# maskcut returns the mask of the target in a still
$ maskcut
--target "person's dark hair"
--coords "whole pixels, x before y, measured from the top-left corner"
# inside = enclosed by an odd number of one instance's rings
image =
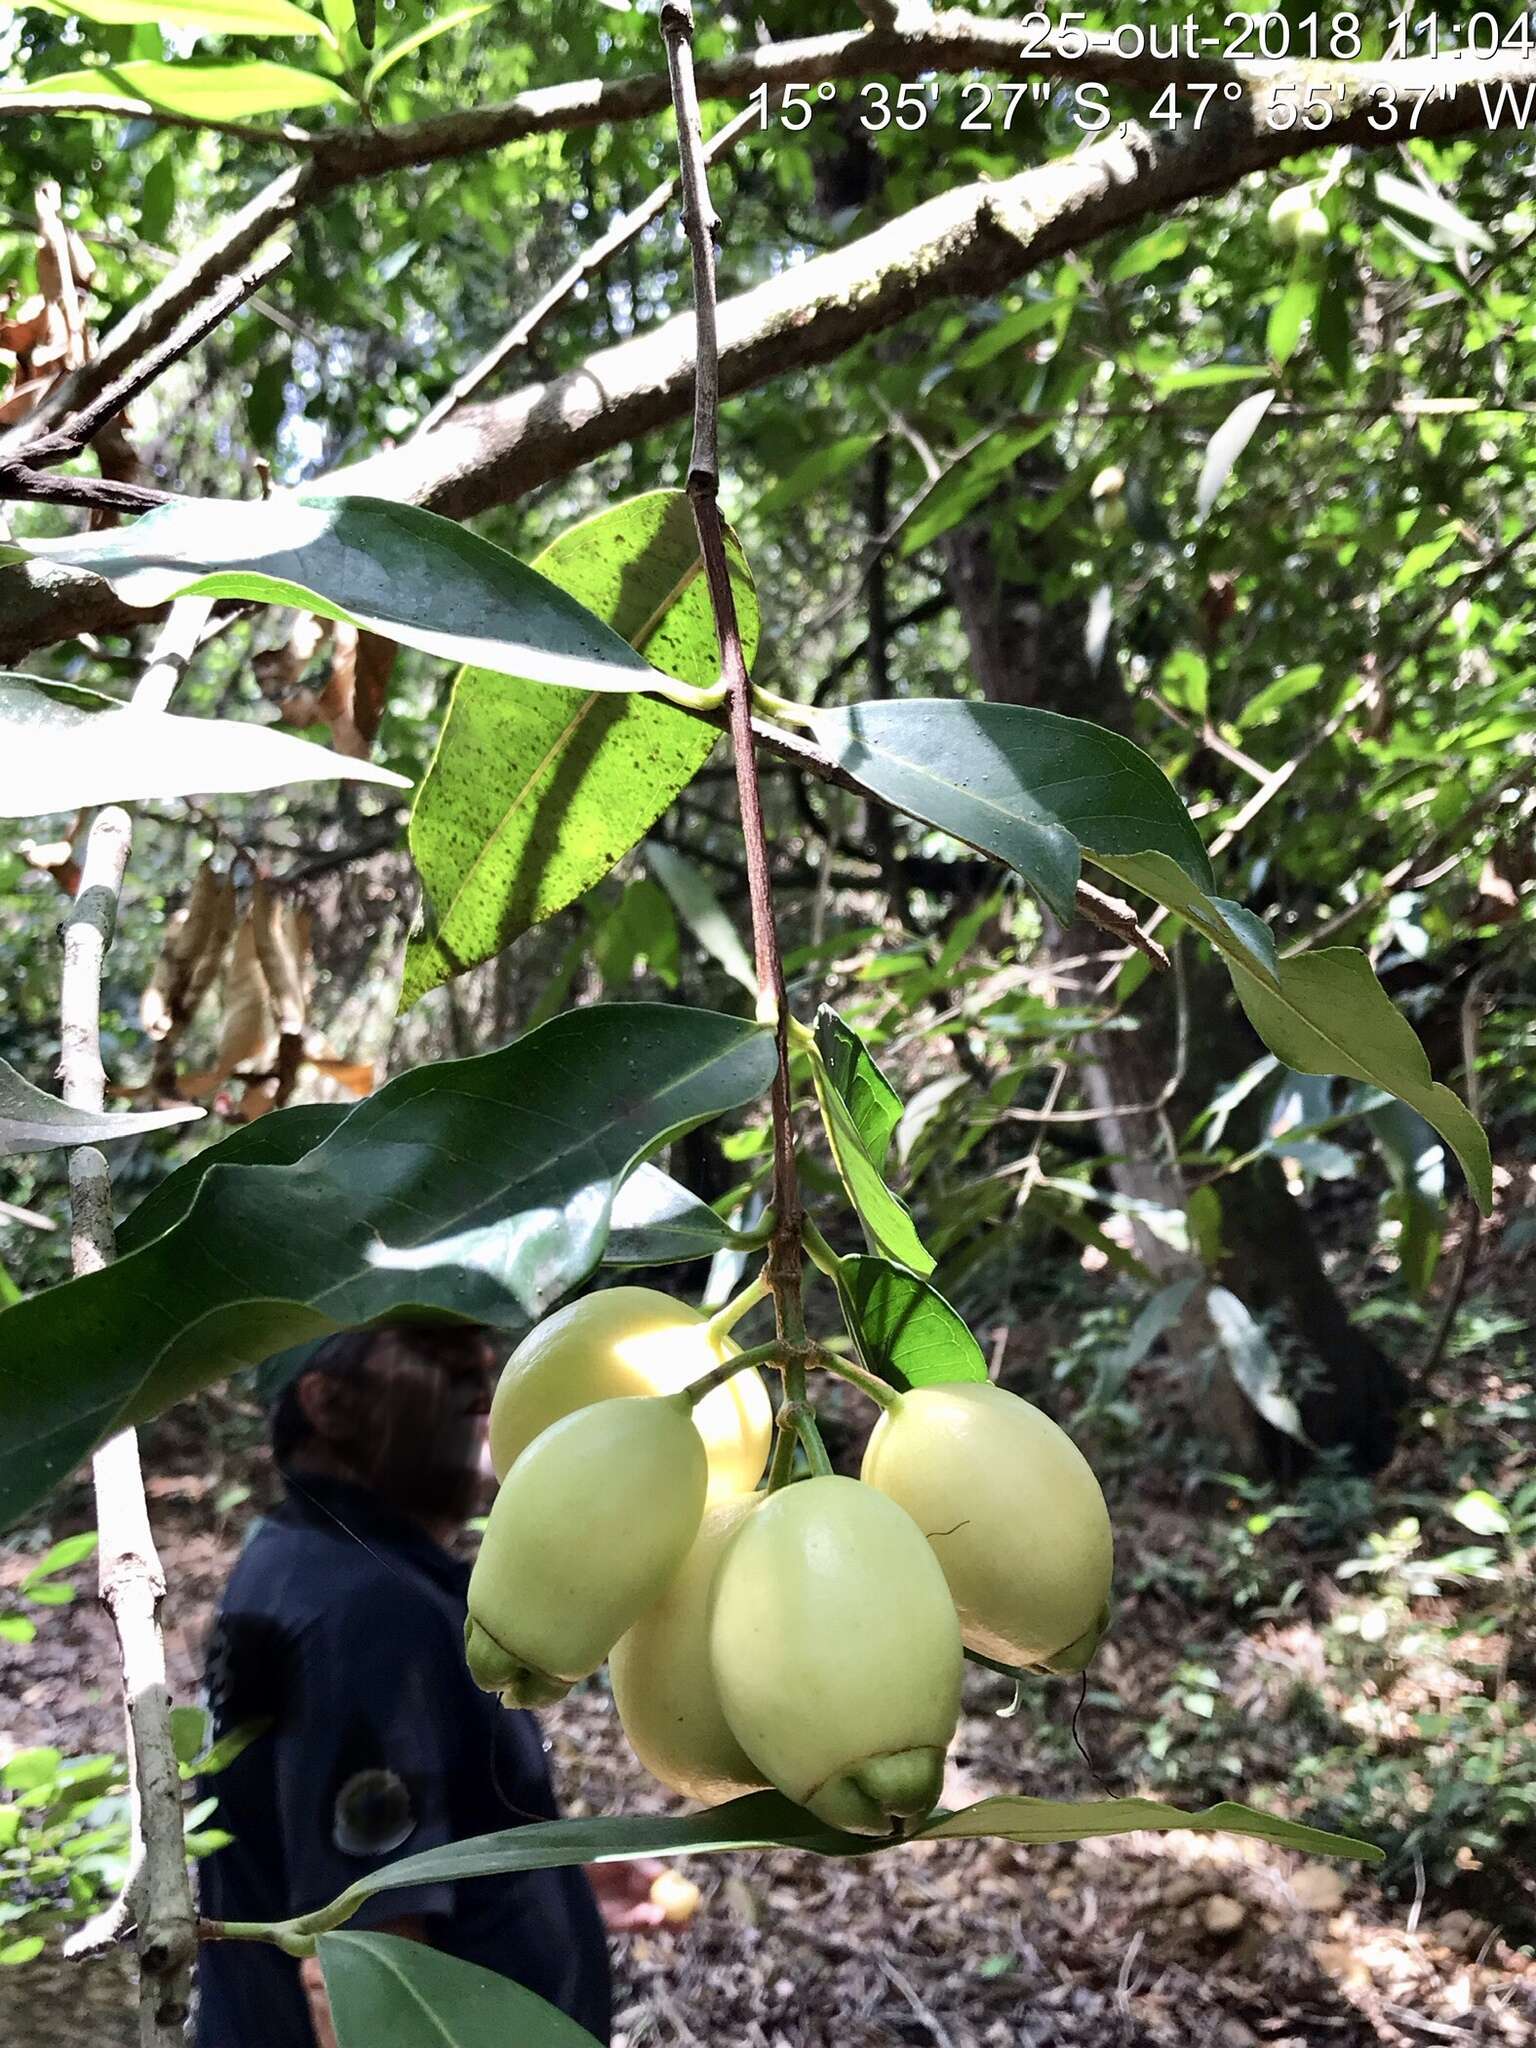
[[[275,1462],[283,1465],[313,1433],[297,1393],[299,1381],[309,1372],[318,1371],[344,1376],[360,1375],[382,1331],[368,1328],[338,1332],[320,1344],[298,1373],[283,1387],[270,1416],[270,1439]]]

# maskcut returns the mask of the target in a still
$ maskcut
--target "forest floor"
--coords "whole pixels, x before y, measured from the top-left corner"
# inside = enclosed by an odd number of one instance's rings
[[[927,2048],[1428,2048],[1435,2043],[1536,2045],[1536,1869],[1489,1870],[1483,1890],[1323,1861],[1227,1836],[1141,1835],[1038,1850],[991,1842],[919,1845],[854,1866],[781,1852],[689,1860],[704,1903],[688,1927],[615,1941],[617,2041],[624,2048]],[[1299,1700],[1334,1717],[1331,1756],[1353,1757],[1361,1703],[1389,1710],[1388,1680],[1329,1678],[1325,1614],[1346,1595],[1332,1572],[1341,1556],[1277,1560],[1278,1577],[1298,1571],[1306,1589],[1290,1601],[1231,1600],[1234,1520],[1171,1479],[1159,1493],[1143,1461],[1115,1503],[1121,1601],[1079,1724],[1092,1769],[1072,1744],[1077,1684],[1041,1682],[1009,1717],[1010,1683],[974,1670],[945,1798],[953,1806],[999,1791],[1079,1799],[1146,1789],[1193,1806],[1224,1795],[1315,1817],[1297,1786]],[[174,1697],[196,1700],[203,1643],[220,1586],[269,1479],[231,1397],[160,1426],[149,1442],[152,1502],[175,1600],[167,1619]],[[0,1756],[42,1742],[79,1754],[119,1744],[110,1642],[84,1565],[75,1575],[83,1597],[46,1615],[36,1641],[0,1667]],[[33,1963],[0,1970],[0,2048],[125,2047],[135,2036],[119,1961],[69,1965],[47,1952]],[[669,1800],[631,1758],[600,1680],[544,1716],[561,1795],[572,1812],[665,1809]],[[1147,1784],[1148,1731],[1178,1724],[1195,1766]],[[1477,1417],[1494,1413],[1511,1388],[1490,1382],[1465,1394]],[[1209,1679],[1220,1696],[1220,1714],[1192,1705]],[[0,1592],[25,1562],[0,1554]]]

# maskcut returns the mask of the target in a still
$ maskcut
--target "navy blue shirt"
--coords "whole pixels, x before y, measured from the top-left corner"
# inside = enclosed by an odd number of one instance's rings
[[[558,1815],[538,1727],[531,1713],[509,1712],[470,1679],[463,1650],[468,1569],[363,1488],[306,1476],[288,1482],[288,1499],[253,1533],[228,1584],[210,1645],[207,1685],[217,1736],[259,1720],[271,1725],[204,1788],[220,1802],[211,1823],[235,1837],[200,1865],[202,1912],[220,1920],[271,1920],[315,1910],[368,1871],[440,1844]],[[585,1875],[576,1867],[385,1891],[368,1902],[349,1925],[361,1928],[422,1916],[434,1946],[517,1980],[607,2042],[611,2023],[609,1962],[600,1915]],[[314,2048],[297,1962],[266,1943],[206,1943],[199,1959],[198,2048]]]

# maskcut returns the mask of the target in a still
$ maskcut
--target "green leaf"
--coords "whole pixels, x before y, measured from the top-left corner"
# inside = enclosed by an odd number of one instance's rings
[[[1364,1119],[1392,1173],[1394,1190],[1390,1205],[1402,1228],[1397,1247],[1401,1269],[1411,1297],[1419,1302],[1427,1299],[1440,1253],[1446,1217],[1444,1148],[1423,1117],[1400,1102],[1392,1102],[1366,1114]]]
[[[1418,1112],[1455,1152],[1481,1210],[1488,1214],[1492,1201],[1491,1160],[1487,1138],[1474,1116],[1451,1090],[1433,1080],[1427,1058],[1412,1027],[1391,1003],[1364,954],[1352,948],[1328,948],[1281,960],[1275,986],[1258,980],[1234,960],[1229,961],[1240,1003],[1265,1044],[1287,1065],[1301,1073],[1339,1075],[1378,1086]]]
[[[1270,722],[1277,711],[1287,703],[1313,689],[1323,676],[1323,664],[1309,663],[1291,668],[1258,691],[1241,709],[1233,722],[1239,732]]]
[[[1389,172],[1381,171],[1375,175],[1375,194],[1384,205],[1412,216],[1426,224],[1442,238],[1457,246],[1473,246],[1485,252],[1493,252],[1497,245],[1492,235],[1458,208],[1441,193]]]
[[[71,0],[61,3],[43,10],[110,26],[144,23],[163,28],[210,34],[238,34],[269,37],[313,36],[329,43],[332,39],[325,23],[287,0]]]
[[[1269,985],[1278,985],[1279,964],[1271,935],[1261,919],[1239,905],[1219,897],[1192,881],[1187,868],[1163,854],[1150,852],[1111,859],[1095,852],[1091,857],[1108,872],[1177,913],[1221,954],[1235,973],[1239,965]]]
[[[1036,1846],[1139,1831],[1156,1832],[1230,1833],[1263,1840],[1303,1853],[1343,1857],[1370,1863],[1383,1862],[1385,1852],[1371,1844],[1304,1825],[1233,1802],[1223,1802],[1193,1813],[1158,1801],[1137,1797],[1085,1802],[1063,1802],[1000,1794],[934,1822],[920,1830],[920,1840],[994,1838]]]
[[[171,112],[212,120],[241,120],[252,116],[310,106],[355,104],[338,82],[315,73],[266,60],[162,62],[144,59],[54,74],[38,84],[9,89],[42,101],[86,94],[141,101]]]
[[[91,1530],[62,1539],[53,1545],[30,1568],[22,1582],[23,1591],[30,1589],[36,1583],[72,1568],[94,1554],[98,1543],[97,1531]]]
[[[760,520],[781,514],[826,483],[845,473],[865,456],[880,438],[872,433],[846,437],[815,450],[759,498],[754,508],[755,516]]]
[[[128,526],[62,540],[16,543],[15,552],[59,562],[100,576],[131,606],[156,607],[186,593],[298,606],[355,625],[427,653],[504,674],[581,690],[625,692],[663,686],[661,678],[627,641],[550,580],[461,525],[418,508],[363,496],[279,492],[266,501],[182,500],[157,508]]]
[[[419,1942],[385,1934],[340,1932],[322,1935],[316,1945],[340,2048],[462,2048],[593,2048],[594,2037],[557,2008],[509,1978]]]
[[[607,989],[621,997],[641,961],[670,988],[676,988],[681,954],[676,919],[668,895],[650,877],[637,877],[626,883],[616,909],[593,909],[593,956]]]
[[[319,1144],[351,1112],[348,1104],[301,1104],[273,1112],[254,1122],[239,1126],[168,1175],[128,1216],[117,1231],[117,1253],[120,1258],[161,1236],[186,1214],[204,1177],[214,1165],[291,1165]]]
[[[28,1935],[0,1947],[0,1966],[8,1967],[21,1965],[31,1961],[42,1952],[45,1945],[42,1935]]]
[[[57,1748],[40,1746],[21,1750],[10,1757],[0,1769],[0,1784],[13,1791],[34,1791],[53,1782],[63,1758]]]
[[[1158,226],[1134,242],[1120,254],[1109,271],[1109,282],[1116,283],[1131,281],[1184,254],[1189,244],[1191,229],[1186,221],[1171,221]]]
[[[1283,1388],[1283,1375],[1278,1357],[1246,1306],[1226,1288],[1212,1286],[1207,1290],[1206,1308],[1237,1385],[1261,1416],[1276,1429],[1302,1443],[1309,1442],[1298,1407]]]
[[[967,345],[954,359],[952,368],[962,371],[971,371],[982,367],[1040,330],[1053,324],[1059,312],[1073,302],[1069,298],[1052,297],[1032,301],[1016,311],[999,319]]]
[[[342,779],[368,781],[396,788],[409,788],[408,779],[371,762],[340,755],[321,745],[253,723],[192,717],[133,708],[88,689],[0,671],[0,817],[20,818],[111,803],[264,790],[292,783]]]
[[[818,1045],[810,1047],[810,1063],[817,1098],[833,1159],[847,1194],[859,1216],[871,1249],[922,1276],[932,1272],[935,1262],[922,1243],[907,1207],[886,1185],[882,1171],[869,1154],[852,1112],[830,1077]]]
[[[775,1070],[772,1036],[745,1021],[689,1009],[640,1004],[600,1006],[563,1015],[495,1053],[413,1069],[352,1108],[321,1143],[290,1165],[210,1165],[179,1222],[103,1271],[67,1281],[0,1312],[0,1522],[31,1504],[113,1429],[148,1418],[202,1385],[338,1328],[424,1312],[518,1328],[581,1279],[601,1255],[614,1188],[644,1155],[706,1120],[761,1097]]]
[[[169,1718],[172,1745],[178,1763],[190,1766],[208,1747],[212,1725],[211,1714],[204,1708],[192,1705],[171,1706]]]
[[[383,78],[404,59],[435,39],[491,11],[498,0],[474,0],[474,4],[462,6],[426,24],[392,44],[377,57],[365,76],[363,97],[370,98]]]
[[[285,1926],[312,1933],[340,1926],[365,1903],[395,1890],[463,1881],[476,1877],[670,1854],[705,1854],[783,1847],[832,1856],[867,1857],[893,1846],[833,1830],[776,1792],[756,1792],[696,1814],[603,1816],[531,1823],[421,1852],[362,1876],[328,1905]],[[1192,1812],[1142,1798],[1068,1803],[1001,1794],[950,1814],[942,1810],[905,1839],[930,1840],[986,1838],[1045,1844],[1144,1830],[1244,1834],[1300,1851],[1380,1862],[1384,1853],[1376,1847],[1229,1802]]]
[[[205,1112],[191,1105],[154,1112],[91,1112],[70,1106],[32,1085],[5,1060],[0,1057],[0,1158],[65,1146],[104,1143],[114,1139],[138,1135],[201,1118]]]
[[[437,751],[412,810],[410,844],[424,887],[424,930],[409,942],[400,1007],[463,970],[498,953],[517,936],[583,894],[639,841],[708,758],[719,736],[712,727],[672,706],[635,693],[616,698],[594,691],[576,699],[538,687],[534,678],[511,680],[471,668],[458,676]],[[718,650],[691,511],[685,493],[660,490],[611,509],[562,534],[538,559],[536,569],[667,674],[697,687],[718,676]],[[728,538],[734,590],[749,661],[758,635],[758,609],[745,559],[732,535]]]
[[[1063,920],[1071,919],[1083,848],[1103,856],[1162,852],[1203,890],[1211,886],[1211,872],[1201,839],[1172,787],[1150,759],[1129,741],[1089,723],[1033,708],[930,699],[874,702],[813,714],[816,741],[869,792],[1013,867]]]
[[[861,1361],[898,1388],[962,1381],[985,1381],[989,1374],[980,1347],[960,1315],[932,1285],[881,1257],[857,1254],[841,1261],[834,1279]]]
[[[1303,329],[1315,313],[1320,287],[1317,278],[1304,274],[1293,276],[1270,311],[1266,328],[1266,352],[1277,367],[1284,367],[1292,358],[1300,341]]]
[[[1507,1509],[1487,1490],[1473,1490],[1458,1497],[1451,1507],[1451,1515],[1459,1524],[1475,1534],[1483,1536],[1509,1535],[1512,1523]]]
[[[755,996],[758,987],[754,966],[727,912],[699,867],[672,848],[656,842],[647,842],[644,853],[651,869],[704,951],[730,976]]]
[[[878,1171],[884,1173],[891,1139],[903,1115],[903,1102],[858,1035],[831,1006],[821,1005],[815,1019],[815,1038],[829,1081],[843,1099],[864,1148]]]
[[[1196,491],[1196,523],[1204,523],[1236,464],[1277,395],[1273,388],[1246,397],[1230,412],[1210,438]]]
[[[608,1237],[602,1263],[617,1266],[654,1265],[711,1257],[731,1242],[733,1232],[712,1208],[655,1166],[644,1162],[623,1182],[613,1200]]]

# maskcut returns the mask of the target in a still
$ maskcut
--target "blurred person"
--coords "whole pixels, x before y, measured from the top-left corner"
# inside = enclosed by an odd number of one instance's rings
[[[210,1641],[207,1681],[216,1739],[257,1726],[261,1732],[203,1788],[219,1800],[215,1823],[234,1839],[201,1862],[201,1912],[215,1920],[266,1921],[314,1911],[364,1874],[430,1847],[559,1815],[542,1739],[533,1714],[508,1711],[470,1679],[462,1649],[469,1567],[451,1552],[488,1478],[484,1437],[498,1359],[490,1333],[476,1326],[400,1325],[341,1333],[273,1362],[278,1386],[270,1432],[285,1499],[252,1533],[228,1583]],[[370,1900],[348,1925],[412,1938],[515,1979],[607,2042],[612,2011],[605,1930],[655,1925],[664,1917],[648,1894],[659,1865],[634,1863],[502,1875],[388,1891]],[[207,1942],[199,1955],[198,2048],[332,2048],[335,2041],[318,1960],[296,1961],[268,1943]]]

